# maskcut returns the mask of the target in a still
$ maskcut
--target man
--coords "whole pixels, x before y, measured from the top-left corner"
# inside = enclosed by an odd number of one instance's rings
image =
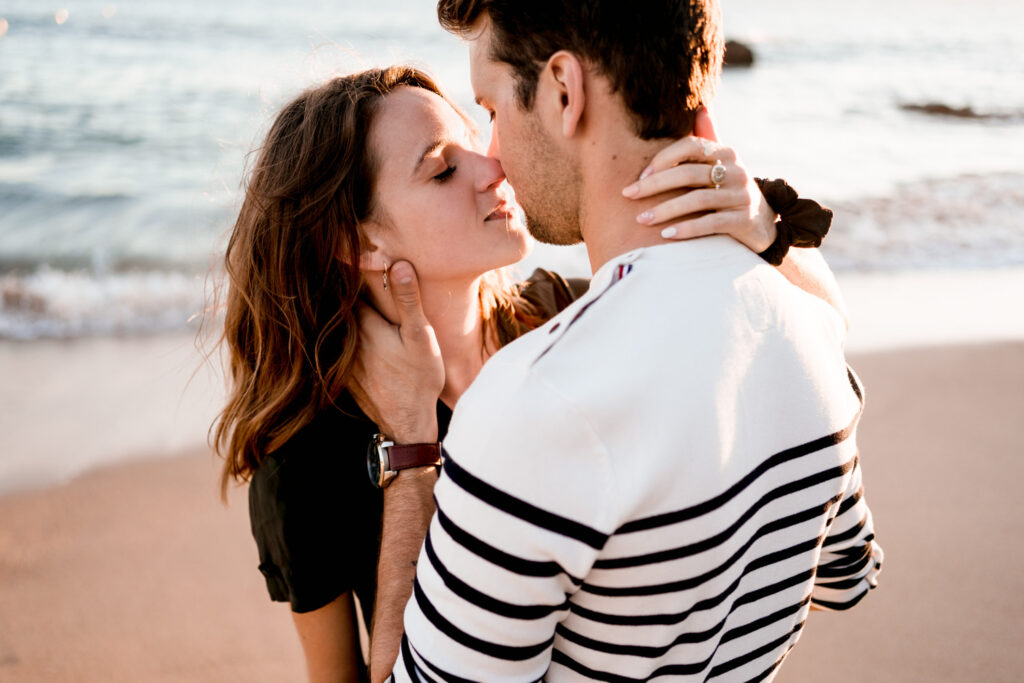
[[[594,274],[589,292],[552,321],[495,354],[459,403],[445,441],[446,460],[434,493],[438,504],[419,558],[400,645],[393,615],[408,594],[406,567],[430,514],[431,473],[418,468],[400,472],[385,493],[384,533],[370,675],[382,681],[392,660],[396,680],[644,680],[661,675],[693,680],[770,680],[799,635],[810,608],[841,609],[854,605],[873,586],[882,558],[864,500],[854,433],[861,410],[861,390],[842,357],[845,325],[829,306],[792,286],[745,248],[722,236],[670,243],[636,229],[636,203],[620,193],[673,137],[689,134],[718,74],[722,45],[714,1],[653,0],[632,3],[504,0],[440,0],[441,23],[469,41],[473,90],[494,121],[492,144],[536,237],[552,243],[586,242]],[[396,443],[434,441],[433,396],[421,400],[409,389],[389,428]],[[428,336],[417,322],[412,268],[402,263],[392,274],[412,345]],[[713,146],[706,150],[709,174],[715,161]]]

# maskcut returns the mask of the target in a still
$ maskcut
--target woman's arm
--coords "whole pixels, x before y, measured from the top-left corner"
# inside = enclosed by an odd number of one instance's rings
[[[792,283],[807,292],[822,299],[833,307],[842,317],[848,328],[849,322],[846,304],[834,275],[818,249],[808,248],[790,248],[784,260],[778,267],[779,271]]]
[[[679,240],[718,234],[729,235],[758,254],[765,250],[775,241],[777,216],[740,160],[735,150],[714,141],[714,130],[706,113],[701,113],[695,132],[704,132],[706,138],[690,136],[670,144],[655,156],[641,178],[623,191],[624,196],[640,199],[664,193],[674,194],[637,218],[639,223],[660,229],[666,239]],[[791,283],[827,302],[846,320],[846,307],[833,274],[817,249],[791,249],[778,269]],[[717,187],[710,176],[713,164],[721,164],[726,171]]]
[[[324,607],[305,613],[291,613],[305,654],[310,683],[359,683],[364,680],[360,664],[362,660],[355,610],[351,592],[346,592]]]

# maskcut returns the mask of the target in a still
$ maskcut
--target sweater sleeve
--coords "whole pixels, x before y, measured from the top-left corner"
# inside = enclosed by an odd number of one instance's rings
[[[820,608],[828,610],[844,610],[854,606],[872,589],[877,586],[877,578],[882,566],[884,555],[881,545],[876,544],[872,516],[864,497],[859,456],[854,456],[842,498],[838,503],[838,509],[829,526],[818,564],[812,598],[812,603]],[[852,386],[859,397],[863,397],[863,390],[855,374],[850,370],[849,375]]]
[[[461,404],[447,439],[444,470],[435,489],[437,509],[419,558],[413,596],[405,610],[405,635],[394,671],[394,680],[462,680],[521,681],[542,679],[550,664],[556,628],[568,613],[569,597],[578,590],[615,525],[607,455],[584,416],[542,381],[529,376],[520,386],[505,386],[504,399],[479,390]],[[572,478],[574,496],[564,495],[567,478]]]

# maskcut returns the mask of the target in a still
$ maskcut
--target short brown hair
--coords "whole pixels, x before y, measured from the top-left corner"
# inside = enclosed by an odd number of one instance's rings
[[[485,12],[493,24],[492,58],[511,65],[517,81],[517,99],[524,110],[532,109],[540,67],[557,51],[566,49],[597,68],[621,96],[633,116],[637,134],[644,139],[679,137],[692,133],[695,111],[709,101],[721,67],[723,50],[718,0],[634,0],[630,2],[589,0],[439,0],[437,7],[439,21],[447,31],[466,36]]]

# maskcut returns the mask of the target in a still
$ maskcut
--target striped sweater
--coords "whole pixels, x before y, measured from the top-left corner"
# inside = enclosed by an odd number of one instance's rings
[[[457,406],[445,444],[447,458],[435,492],[437,511],[423,546],[394,677],[398,680],[547,681],[770,680],[799,636],[811,605],[833,610],[853,606],[874,586],[882,557],[862,491],[855,431],[862,407],[862,391],[843,358],[844,324],[828,305],[788,284],[778,273],[728,238],[716,237],[637,250],[612,260],[596,273],[589,292],[551,322],[495,354]]]

